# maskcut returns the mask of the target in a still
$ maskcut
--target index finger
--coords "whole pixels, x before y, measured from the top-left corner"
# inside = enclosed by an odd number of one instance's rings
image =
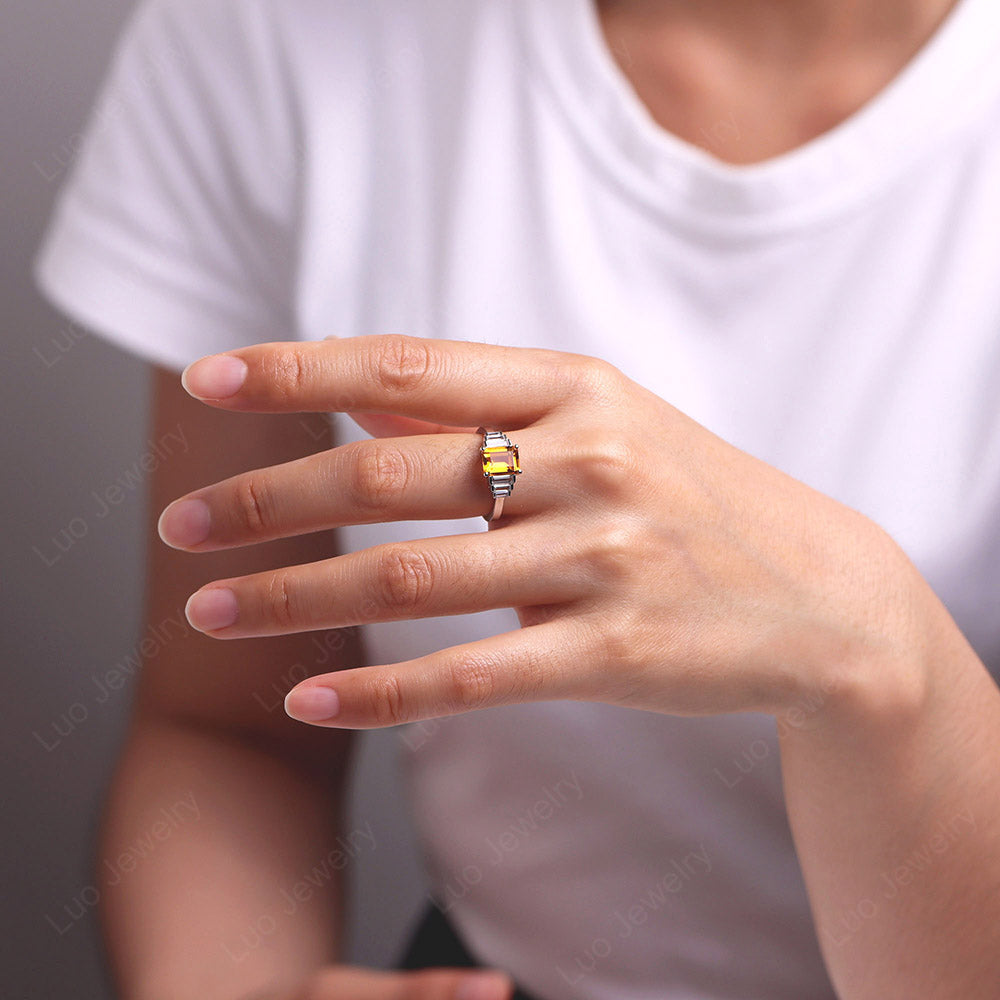
[[[375,335],[314,342],[285,342],[261,344],[201,359],[188,367],[181,378],[186,391],[202,401],[231,410],[262,412],[372,412],[391,413],[461,426],[477,424],[523,426],[548,413],[572,391],[574,372],[590,359],[538,348],[517,348],[464,341],[436,340],[398,335]]]

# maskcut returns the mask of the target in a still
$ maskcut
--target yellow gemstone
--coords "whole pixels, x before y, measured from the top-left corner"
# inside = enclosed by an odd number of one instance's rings
[[[482,449],[484,475],[516,474],[521,472],[517,446],[513,445],[509,447],[501,445]]]

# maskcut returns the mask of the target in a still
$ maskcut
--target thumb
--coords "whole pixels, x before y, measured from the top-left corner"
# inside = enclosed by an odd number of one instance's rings
[[[381,971],[363,967],[342,965],[329,967],[316,974],[287,1000],[368,1000],[511,1000],[513,986],[508,976],[498,971],[440,968],[414,971],[394,972]]]

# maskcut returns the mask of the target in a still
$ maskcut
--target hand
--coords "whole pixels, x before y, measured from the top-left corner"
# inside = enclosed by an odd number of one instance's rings
[[[676,714],[782,710],[802,699],[827,708],[875,685],[898,694],[918,680],[916,671],[887,680],[914,641],[915,572],[894,544],[870,521],[724,442],[605,362],[551,351],[387,336],[259,345],[197,362],[184,373],[185,388],[208,404],[240,412],[345,411],[379,438],[350,444],[281,466],[254,471],[196,491],[164,510],[159,530],[166,543],[193,551],[220,549],[348,524],[477,516],[492,506],[479,461],[479,424],[504,431],[519,445],[524,474],[489,531],[384,545],[320,562],[211,583],[192,596],[187,611],[191,625],[217,638],[248,637],[513,607],[523,628],[400,663],[361,667],[306,679],[287,698],[288,713],[304,721],[349,728],[384,726],[512,702],[551,699],[593,700]]]
[[[510,1000],[513,987],[507,976],[499,972],[464,969],[432,969],[407,972],[386,972],[346,965],[329,967],[310,977],[308,981],[289,992],[253,996],[246,1000]]]

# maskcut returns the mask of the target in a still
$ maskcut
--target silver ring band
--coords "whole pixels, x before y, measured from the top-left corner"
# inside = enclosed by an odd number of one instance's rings
[[[488,514],[482,515],[487,522],[497,519],[501,516],[505,497],[501,496],[496,496],[494,499],[494,505],[492,511]]]

